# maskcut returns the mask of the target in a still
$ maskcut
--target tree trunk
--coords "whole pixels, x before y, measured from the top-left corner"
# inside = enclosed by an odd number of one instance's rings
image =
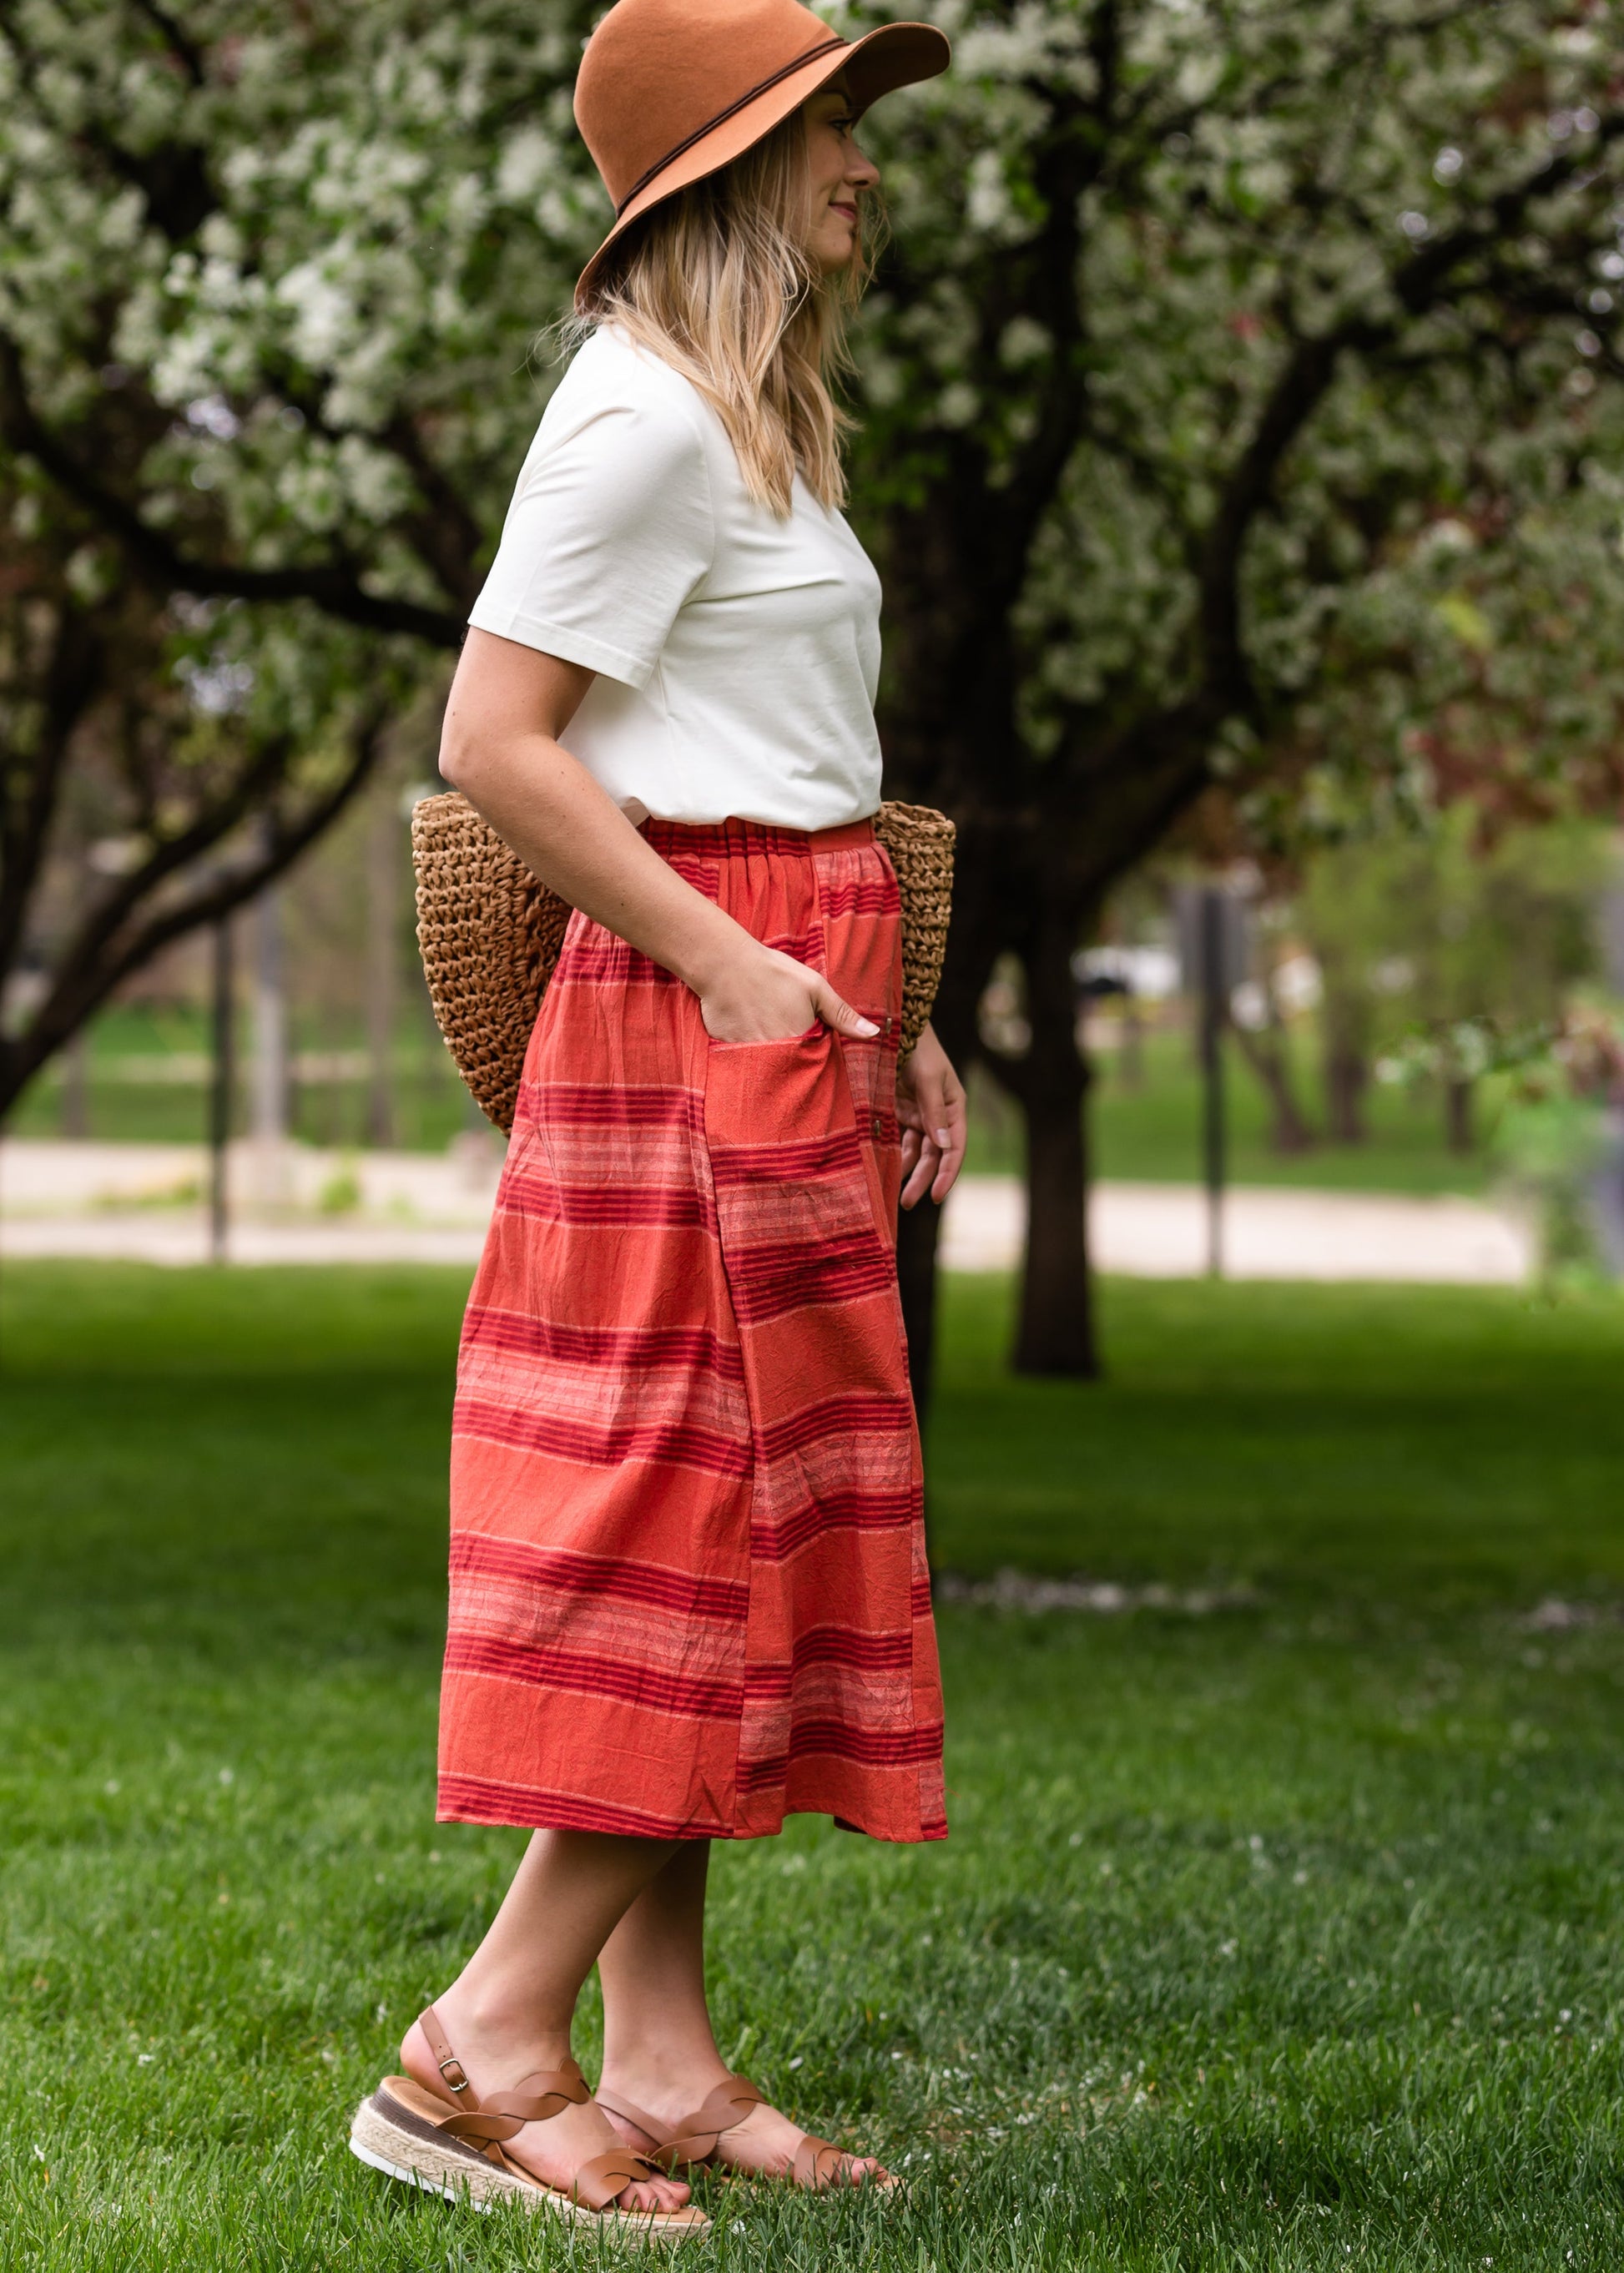
[[[929,1410],[934,1369],[937,1292],[937,1249],[941,1219],[939,1208],[928,1198],[898,1214],[898,1264],[909,1376],[917,1420],[922,1431]],[[935,1568],[931,1545],[930,1469],[925,1467],[922,1508],[928,1562]]]
[[[918,1418],[922,1425],[930,1407],[936,1340],[937,1253],[941,1210],[927,1197],[912,1209],[898,1211],[897,1256],[899,1287],[906,1340],[910,1384]]]
[[[1288,1157],[1300,1155],[1312,1149],[1318,1140],[1296,1097],[1284,1033],[1277,1025],[1254,1031],[1232,1023],[1230,1030],[1248,1066],[1264,1089],[1269,1102],[1271,1116],[1269,1144],[1274,1153]]]
[[[1086,1174],[1083,1118],[1087,1077],[1079,1059],[1075,1081],[1027,1110],[1028,1223],[1014,1365],[1019,1373],[1096,1379],[1101,1370],[1095,1339],[1085,1225]]]
[[[65,1138],[81,1140],[88,1137],[90,1131],[88,1053],[88,1036],[82,1027],[71,1038],[63,1053],[62,1132]]]
[[[1353,1144],[1365,1143],[1367,1133],[1364,1118],[1364,1100],[1370,1074],[1364,1053],[1340,1038],[1333,1037],[1327,1050],[1326,1077],[1328,1133],[1333,1142]]]
[[[396,1141],[393,1066],[397,996],[398,941],[396,937],[402,845],[394,783],[387,769],[374,791],[372,809],[367,817],[365,1016],[368,1058],[365,1138],[373,1147],[388,1148]]]
[[[1447,1150],[1455,1155],[1466,1155],[1473,1152],[1475,1143],[1473,1112],[1475,1084],[1470,1077],[1452,1076],[1447,1080],[1445,1089],[1445,1117]]]
[[[1086,1210],[1087,1168],[1084,1114],[1089,1074],[1077,1040],[1070,937],[1048,926],[1027,963],[1028,1012],[1033,1038],[1027,1058],[1004,1074],[1026,1111],[1028,1219],[1014,1363],[1018,1372],[1092,1379],[1100,1374],[1086,1246]]]

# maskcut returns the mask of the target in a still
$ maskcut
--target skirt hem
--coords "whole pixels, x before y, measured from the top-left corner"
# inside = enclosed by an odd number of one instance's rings
[[[631,1827],[622,1823],[602,1820],[598,1811],[589,1811],[590,1821],[568,1809],[552,1813],[448,1810],[438,1808],[434,1819],[438,1823],[526,1829],[588,1829],[620,1835],[673,1841],[717,1840],[738,1843],[778,1836],[792,1817],[823,1815],[838,1828],[885,1843],[915,1845],[943,1841],[950,1834],[945,1822],[911,1833],[876,1829],[853,1820],[832,1816],[827,1809],[788,1809],[778,1824],[757,1830],[690,1825]]]
[[[791,1816],[824,1815],[841,1828],[891,1844],[925,1844],[948,1836],[946,1819],[921,1820],[918,1828],[901,1829],[863,1820],[859,1812],[836,1812],[827,1804],[787,1805],[776,1821],[755,1827],[687,1819],[668,1819],[618,1803],[590,1800],[574,1794],[523,1790],[500,1782],[459,1777],[455,1793],[440,1789],[435,1821],[527,1829],[569,1829],[660,1840],[711,1839],[740,1842],[778,1835]]]

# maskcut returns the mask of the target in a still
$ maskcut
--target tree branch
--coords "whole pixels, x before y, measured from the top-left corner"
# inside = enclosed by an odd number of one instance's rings
[[[1397,319],[1352,318],[1327,334],[1301,339],[1271,392],[1249,442],[1230,474],[1210,526],[1199,589],[1205,685],[1230,714],[1252,709],[1254,695],[1240,620],[1239,574],[1245,539],[1259,512],[1270,497],[1282,460],[1328,389],[1345,354],[1378,349],[1395,336]],[[1507,185],[1489,200],[1486,218],[1465,223],[1412,255],[1389,277],[1391,290],[1407,315],[1419,317],[1449,302],[1448,280],[1464,263],[1505,240],[1534,203],[1570,185],[1580,169],[1573,155],[1556,154],[1520,183]],[[1624,112],[1602,121],[1591,140],[1600,146],[1624,133]]]
[[[193,88],[200,89],[207,83],[204,52],[191,38],[167,9],[159,4],[159,0],[132,0],[138,12],[145,16],[163,38],[169,51],[180,61]]]
[[[183,552],[167,533],[150,525],[131,504],[110,490],[48,429],[29,401],[21,355],[11,336],[0,333],[0,429],[12,450],[34,459],[59,488],[119,543],[136,574],[156,589],[270,603],[305,600],[341,620],[371,630],[410,634],[440,648],[455,649],[462,637],[463,621],[455,615],[410,601],[372,596],[349,568],[326,565],[260,570],[210,561]]]
[[[58,801],[71,737],[98,690],[99,676],[94,665],[94,639],[79,612],[59,605],[51,650],[38,701],[41,715],[37,745],[30,758],[18,750],[15,738],[6,754],[4,795],[0,800],[0,973],[12,970]],[[12,794],[14,778],[24,776],[21,796]]]
[[[447,592],[469,607],[477,596],[479,579],[475,565],[485,541],[484,532],[459,489],[429,454],[411,415],[402,410],[391,418],[377,438],[396,455],[410,474],[428,509],[426,515],[412,515],[408,529],[415,548]]]
[[[287,870],[339,815],[373,769],[386,723],[383,712],[375,710],[359,721],[350,738],[350,761],[337,782],[290,827],[273,825],[256,857],[207,876],[191,891],[139,925],[109,954],[118,925],[108,923],[110,904],[104,904],[81,930],[59,968],[55,982],[32,1022],[20,1034],[0,1041],[0,1120],[26,1084],[123,981],[176,940],[228,914],[253,897]],[[246,769],[230,796],[212,807],[210,816],[149,861],[114,899],[126,916],[175,872],[174,844],[187,842],[195,860],[245,816],[262,782],[264,762]]]

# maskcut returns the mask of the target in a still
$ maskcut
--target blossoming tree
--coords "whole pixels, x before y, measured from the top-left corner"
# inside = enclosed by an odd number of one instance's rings
[[[995,1069],[1026,1114],[1032,1224],[1016,1357],[1030,1369],[1086,1372],[1094,1363],[1083,1227],[1085,1069],[1076,1046],[1071,957],[1111,888],[1216,779],[1259,796],[1369,590],[1447,504],[1466,519],[1486,488],[1548,515],[1593,506],[1615,421],[1611,315],[1620,253],[1619,9],[1597,0],[940,0],[958,57],[948,78],[888,102],[873,124],[896,230],[863,321],[853,511],[885,574],[889,631],[882,721],[892,790],[947,806],[961,824],[959,904],[939,1023],[961,1058],[976,1048],[975,1001],[994,956],[1013,951],[1025,971],[1031,1049]],[[601,228],[605,204],[568,120],[568,90],[591,11],[575,0],[297,5],[112,0],[89,18],[59,0],[0,0],[0,436],[31,542],[56,547],[69,597],[133,578],[162,601],[198,686],[237,686],[237,741],[244,749],[301,720],[331,752],[359,727],[363,693],[455,646],[549,371],[527,351]],[[26,846],[49,840],[50,790],[9,753],[0,833],[19,942],[29,932]],[[184,904],[169,806],[129,816],[131,904]],[[906,1232],[916,1339],[927,1339],[931,1227]],[[26,1031],[5,1046],[17,1078],[40,1060]],[[884,11],[831,9],[843,29]]]

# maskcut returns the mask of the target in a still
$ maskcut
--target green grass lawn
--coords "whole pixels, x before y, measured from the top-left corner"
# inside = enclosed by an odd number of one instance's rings
[[[1480,1194],[1496,1179],[1495,1145],[1505,1084],[1493,1077],[1480,1085],[1477,1150],[1462,1157],[1447,1150],[1439,1101],[1430,1092],[1373,1084],[1366,1099],[1367,1141],[1356,1146],[1320,1141],[1304,1153],[1283,1157],[1270,1148],[1266,1096],[1231,1039],[1227,1045],[1225,1089],[1230,1178],[1237,1183],[1419,1194]],[[1202,1091],[1190,1037],[1172,1029],[1147,1035],[1139,1080],[1127,1080],[1118,1056],[1109,1050],[1096,1053],[1088,1122],[1096,1172],[1104,1178],[1154,1182],[1198,1182],[1202,1174]],[[1024,1159],[1017,1114],[980,1070],[973,1078],[971,1170],[1018,1171]],[[1299,1099],[1316,1129],[1325,1118],[1318,1076],[1318,1044],[1310,1031],[1293,1035]]]
[[[115,1002],[93,1021],[83,1036],[83,1126],[74,1133],[97,1141],[195,1144],[207,1141],[210,1108],[207,1072],[212,1046],[210,1022],[202,1009],[177,1003]],[[395,1033],[392,1091],[396,1143],[407,1149],[441,1151],[459,1131],[480,1122],[435,1031],[425,1003],[413,998],[402,1009]],[[359,1147],[367,1142],[366,1083],[358,1077],[299,1079],[300,1053],[365,1054],[365,1030],[356,1016],[324,1022],[294,1009],[289,1133],[304,1143],[338,1148]],[[69,1134],[69,1067],[65,1054],[50,1061],[24,1093],[6,1123],[7,1134],[37,1140]],[[252,1039],[249,1020],[240,1016],[237,1037],[241,1081],[246,1081]],[[182,1073],[185,1079],[132,1077],[144,1066],[151,1072]]]
[[[891,2207],[712,2183],[700,2264],[913,2273],[1027,2269],[1616,2268],[1624,2258],[1618,1935],[1624,1902],[1624,1630],[1605,1613],[1624,1596],[1624,1306],[1597,1296],[1545,1308],[1502,1294],[1124,1285],[1106,1290],[1113,1379],[1099,1390],[1008,1380],[996,1370],[1008,1290],[952,1282],[930,1462],[938,1557],[971,1572],[1013,1563],[1135,1579],[1246,1579],[1259,1605],[1206,1617],[944,1612],[952,1838],[941,1849],[888,1849],[812,1823],[718,1856],[713,1991],[726,2052],[815,2125],[876,2142],[914,2182]],[[568,2256],[551,2230],[414,2199],[350,2160],[343,2131],[408,2020],[479,1933],[520,1838],[431,1821],[448,1377],[462,1282],[430,1272],[188,1273],[9,1264],[0,1280],[0,1471],[4,1480],[0,1768],[4,2264],[44,2272],[534,2267]],[[1545,1632],[1522,1617],[1548,1591],[1594,1605],[1595,1622]]]

